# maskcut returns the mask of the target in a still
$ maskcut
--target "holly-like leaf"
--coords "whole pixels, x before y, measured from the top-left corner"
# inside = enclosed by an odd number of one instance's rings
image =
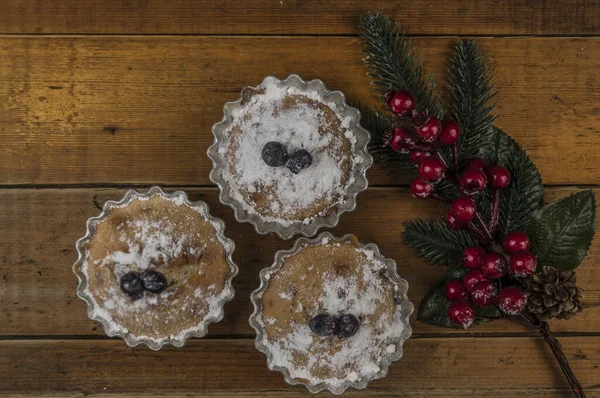
[[[543,187],[541,177],[537,168],[526,153],[517,142],[498,128],[492,127],[492,134],[486,144],[480,150],[479,156],[483,157],[491,164],[498,164],[507,168],[511,174],[511,181],[508,187],[500,191],[499,225],[498,230],[500,237],[511,231],[525,231],[535,210],[539,209],[543,203]],[[490,193],[480,195],[478,206],[481,210],[490,209],[491,203]],[[484,215],[489,216],[489,212]]]
[[[453,267],[460,265],[462,253],[467,247],[475,245],[476,241],[467,231],[460,231],[450,229],[444,222],[440,221],[417,220],[406,223],[406,228],[403,234],[405,242],[416,249],[420,254],[437,265],[446,265]]]
[[[570,270],[575,268],[581,263],[588,251],[595,232],[596,221],[595,198],[592,190],[588,190],[573,194],[556,202],[550,204],[536,211],[527,231],[532,243],[532,251],[537,256],[538,264],[538,269],[546,264],[562,270]]]
[[[451,302],[445,298],[444,288],[448,279],[445,278],[430,290],[421,302],[419,308],[417,316],[417,320],[435,326],[449,328],[457,328],[450,320],[447,313],[450,303]]]
[[[446,283],[452,279],[458,279],[463,277],[465,273],[464,268],[456,268],[450,271],[445,278],[429,291],[420,304],[417,316],[417,320],[431,325],[448,328],[459,328],[451,322],[448,316],[448,309],[451,303],[445,296],[444,292]],[[485,323],[491,320],[503,316],[495,306],[484,308],[474,306],[476,316],[472,326]]]

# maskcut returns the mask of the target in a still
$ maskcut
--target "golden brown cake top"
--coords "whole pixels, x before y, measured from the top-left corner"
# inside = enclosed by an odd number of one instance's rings
[[[222,312],[223,299],[233,293],[226,283],[232,272],[227,256],[227,249],[232,243],[223,237],[221,224],[208,220],[205,209],[191,207],[180,198],[171,198],[155,195],[149,198],[138,198],[123,206],[110,209],[107,217],[97,224],[95,232],[86,246],[85,259],[81,269],[88,279],[86,292],[94,302],[94,317],[100,317],[108,324],[109,332],[121,332],[158,341],[167,337],[176,338],[204,325],[204,320],[218,318]],[[133,298],[121,289],[122,276],[132,272],[142,274],[149,270],[158,271],[166,277],[167,287],[157,295],[145,290],[142,296]]]
[[[308,223],[316,217],[328,215],[343,198],[349,185],[353,184],[352,170],[361,157],[353,157],[353,148],[357,141],[349,127],[351,119],[338,114],[335,103],[324,101],[316,90],[305,92],[293,87],[281,87],[274,81],[266,79],[258,89],[250,89],[246,91],[240,107],[232,111],[233,124],[224,132],[227,142],[219,148],[219,153],[227,159],[223,176],[230,188],[232,197],[242,204],[245,211],[259,215],[266,221],[273,221],[285,226],[298,221]],[[273,167],[266,163],[260,153],[268,142],[281,143],[289,156],[300,150],[307,150],[312,158],[311,165],[295,173],[285,166]]]
[[[346,383],[370,378],[381,370],[382,360],[399,349],[395,342],[402,336],[404,329],[401,312],[396,303],[395,296],[399,286],[389,278],[386,264],[375,258],[373,251],[360,248],[354,239],[341,243],[333,242],[325,237],[320,244],[304,246],[298,253],[285,257],[280,268],[268,274],[269,284],[261,298],[263,309],[257,320],[265,332],[260,343],[267,348],[271,366],[284,368],[291,378],[298,379],[310,385],[325,384],[330,388],[336,388]],[[345,314],[350,314],[358,319],[359,326],[355,333],[349,337],[341,338],[334,334],[325,336],[318,335],[310,326],[311,319],[322,313],[338,319]]]

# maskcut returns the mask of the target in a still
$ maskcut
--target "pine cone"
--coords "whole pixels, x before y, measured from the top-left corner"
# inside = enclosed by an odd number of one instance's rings
[[[560,271],[554,267],[544,266],[541,272],[537,272],[525,281],[527,286],[526,294],[528,298],[527,309],[532,313],[539,315],[543,321],[547,321],[552,318],[565,319],[570,319],[576,315],[582,309],[580,301],[584,296],[584,290],[576,286],[576,274],[572,271]]]

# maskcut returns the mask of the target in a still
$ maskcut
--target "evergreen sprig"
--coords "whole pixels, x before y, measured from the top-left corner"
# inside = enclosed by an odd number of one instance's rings
[[[437,183],[433,192],[423,191],[424,195],[449,203],[462,194],[457,188],[460,184],[466,162],[473,157],[483,157],[488,165],[501,165],[508,169],[511,179],[508,186],[497,184],[478,192],[475,216],[462,230],[450,229],[445,222],[420,220],[408,222],[403,234],[405,242],[434,264],[450,266],[449,274],[426,294],[421,303],[416,318],[422,322],[443,327],[469,326],[504,317],[538,330],[550,346],[576,397],[584,397],[583,389],[569,365],[560,345],[552,335],[546,321],[526,309],[516,316],[500,304],[479,308],[476,299],[462,308],[454,308],[446,297],[446,284],[449,280],[462,278],[467,270],[460,266],[464,248],[480,244],[485,250],[505,254],[502,248],[502,239],[510,231],[527,231],[532,243],[531,251],[537,256],[538,266],[547,265],[569,270],[576,268],[586,256],[595,232],[595,199],[591,190],[576,194],[542,208],[544,197],[541,177],[535,165],[517,142],[493,125],[496,93],[490,64],[473,39],[461,40],[456,44],[449,69],[449,89],[454,117],[460,126],[460,138],[453,147],[440,145],[424,149],[445,160],[447,171]],[[364,59],[379,93],[384,93],[390,88],[408,90],[416,97],[416,111],[428,110],[431,115],[441,119],[445,112],[438,95],[434,93],[435,84],[432,79],[422,80],[422,60],[402,33],[398,24],[393,24],[390,18],[378,12],[363,14],[360,24],[366,55]],[[397,153],[383,144],[383,134],[394,126],[392,120],[375,111],[364,110],[363,125],[373,133],[371,151],[381,163],[409,171],[416,169],[406,154]],[[528,294],[528,283],[513,274],[498,282],[500,287],[507,282],[520,288]],[[473,311],[468,320],[456,319],[457,311]],[[557,303],[543,299],[544,306],[552,306]],[[422,142],[412,147],[422,150]]]
[[[448,71],[450,84],[449,89],[454,117],[461,127],[461,135],[458,142],[459,163],[461,163],[475,156],[477,150],[485,143],[490,141],[491,127],[496,117],[491,113],[497,103],[492,101],[497,94],[493,80],[494,76],[488,61],[473,39],[468,40],[461,40],[456,44]]]
[[[462,253],[467,247],[475,245],[476,241],[468,232],[463,230],[459,231],[450,229],[444,222],[440,221],[417,220],[406,223],[406,228],[403,234],[405,243],[415,248],[421,255],[437,265],[447,265],[450,267],[455,267],[460,265]]]
[[[369,144],[369,151],[379,164],[383,165],[385,170],[397,176],[408,173],[414,173],[417,169],[415,164],[410,160],[406,154],[401,154],[394,151],[390,148],[384,145],[384,133],[392,128],[393,122],[387,117],[382,114],[375,108],[371,109],[365,108],[361,108],[361,125],[371,132],[372,138]]]
[[[425,82],[423,78],[422,57],[418,56],[409,39],[402,34],[399,24],[394,24],[389,17],[378,11],[372,11],[362,15],[360,20],[361,36],[363,40],[365,57],[364,61],[370,70],[369,75],[375,79],[373,83],[379,92],[383,94],[391,87],[397,90],[403,89],[408,90],[414,95],[417,101],[416,109],[420,111],[428,108],[429,114],[440,119],[444,116],[445,110],[439,95],[435,91],[436,84],[431,75]]]
[[[498,164],[507,168],[511,174],[511,182],[507,188],[500,191],[500,204],[498,232],[501,237],[511,231],[525,231],[535,210],[539,209],[543,205],[544,193],[541,176],[536,166],[519,144],[497,127],[490,128],[489,139],[479,147],[478,155],[484,158],[493,164]],[[488,193],[481,195],[479,209],[489,209],[491,200]]]

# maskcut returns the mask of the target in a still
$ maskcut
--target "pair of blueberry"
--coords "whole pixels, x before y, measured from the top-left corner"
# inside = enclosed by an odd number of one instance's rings
[[[156,294],[159,294],[164,291],[167,285],[167,281],[165,276],[161,272],[153,270],[148,270],[140,274],[133,271],[127,273],[120,279],[120,289],[133,300],[141,299],[145,291]]]
[[[336,317],[331,316],[327,314],[319,314],[312,318],[309,323],[309,326],[312,332],[319,336],[324,337],[334,335],[341,339],[348,338],[354,335],[358,329],[359,325],[358,319],[353,314],[346,314]]]
[[[301,149],[295,152],[290,156],[288,156],[287,151],[284,145],[278,142],[269,142],[262,148],[262,160],[268,165],[272,167],[279,167],[285,165],[289,170],[295,174],[297,174],[303,169],[309,167],[312,163],[312,157],[310,153],[304,149]]]

